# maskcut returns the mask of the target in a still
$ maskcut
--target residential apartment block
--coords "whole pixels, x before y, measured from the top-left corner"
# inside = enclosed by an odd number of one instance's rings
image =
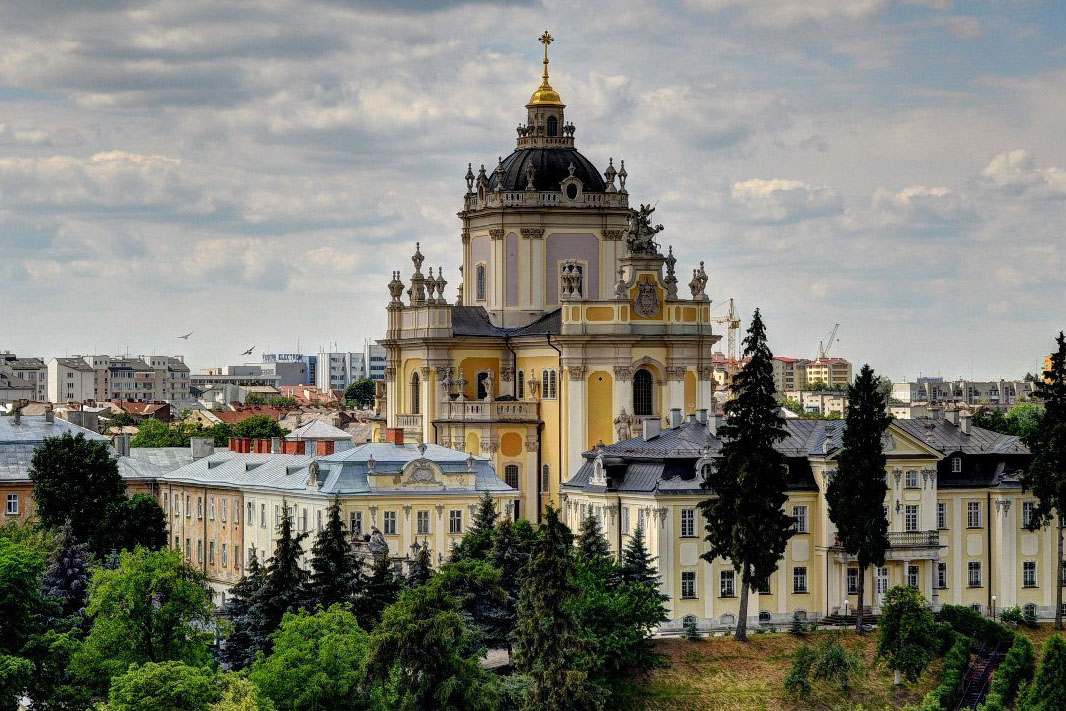
[[[1039,383],[1022,380],[971,381],[965,380],[946,381],[938,377],[927,377],[912,381],[893,383],[892,400],[909,404],[961,404],[974,406],[981,405],[1008,409],[1022,399],[1032,397]]]
[[[0,367],[12,378],[31,384],[32,388],[32,395],[26,399],[41,402],[46,401],[48,395],[47,378],[48,370],[47,366],[41,358],[20,358],[10,352],[0,352]]]
[[[1020,604],[1042,619],[1053,617],[1059,573],[1054,528],[1031,532],[1025,528],[1034,503],[1031,493],[1022,490],[1019,479],[1031,456],[1018,438],[973,427],[964,412],[954,411],[939,419],[893,420],[885,436],[887,494],[884,503],[890,545],[884,566],[861,572],[840,545],[825,502],[824,488],[838,466],[844,423],[837,420],[787,420],[788,438],[778,445],[788,465],[788,499],[785,510],[795,518],[795,530],[768,586],[751,597],[750,623],[785,625],[796,615],[812,620],[856,606],[858,575],[866,574],[867,603],[878,611],[884,593],[893,585],[914,584],[934,607],[948,603],[972,606],[985,613],[994,602],[1001,608]],[[730,562],[718,559],[710,563],[699,557],[707,551],[699,502],[711,494],[699,487],[705,468],[714,465],[722,443],[715,434],[721,420],[698,414],[683,420],[677,410],[668,429],[647,428],[640,437],[586,452],[584,464],[563,487],[562,504],[566,522],[574,528],[589,514],[598,518],[614,551],[622,550],[638,525],[645,529],[650,553],[656,557],[670,611],[664,629],[680,630],[689,618],[705,629],[724,629],[736,624],[740,582]]]
[[[190,383],[189,370],[181,356],[148,355],[130,356],[88,355],[52,359],[47,366],[48,400],[53,403],[70,402],[123,400],[136,402],[181,401],[190,399]]]
[[[838,391],[793,390],[782,393],[784,397],[797,401],[803,409],[803,414],[820,416],[824,417],[832,415],[844,416],[847,403],[847,395]]]
[[[96,376],[95,369],[80,356],[61,358],[54,358],[49,361],[47,378],[48,388],[48,401],[53,403],[76,402],[82,402],[96,399]]]
[[[327,392],[334,390],[344,390],[353,382],[368,377],[365,354],[361,352],[331,352],[321,351],[317,357],[317,370],[315,382],[320,391]]]
[[[307,355],[300,353],[271,353],[262,355],[262,362],[273,367],[275,372],[279,377],[279,386],[286,386],[315,385],[316,381],[318,356],[314,355]]]

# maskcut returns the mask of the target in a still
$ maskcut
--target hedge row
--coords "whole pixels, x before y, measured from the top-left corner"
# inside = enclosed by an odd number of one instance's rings
[[[954,709],[963,692],[963,679],[970,662],[970,639],[956,631],[952,644],[944,658],[944,668],[941,683],[924,697],[921,707],[922,711],[947,711]]]
[[[968,637],[972,637],[989,647],[1012,645],[1015,636],[1014,632],[968,607],[953,605],[944,605],[939,612],[939,619],[943,622],[949,624],[955,631]]]
[[[1035,671],[1035,659],[1033,647],[1029,640],[1020,634],[1015,634],[1013,643],[1004,660],[994,674],[990,690],[981,711],[1002,711],[1007,708],[1022,686],[1032,679]]]

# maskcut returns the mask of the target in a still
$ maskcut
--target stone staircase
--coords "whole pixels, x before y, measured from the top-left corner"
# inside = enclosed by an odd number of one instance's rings
[[[960,700],[956,707],[956,711],[976,711],[984,701],[987,694],[992,676],[1005,657],[1005,653],[998,647],[990,649],[982,647],[976,651],[975,656],[966,672],[963,681],[963,692]]]
[[[826,616],[820,619],[818,625],[831,626],[854,627],[857,622],[857,614],[851,610],[847,615],[836,613]],[[871,608],[865,607],[863,614],[863,623],[864,631],[870,631],[873,626],[877,624],[878,616],[874,614]]]

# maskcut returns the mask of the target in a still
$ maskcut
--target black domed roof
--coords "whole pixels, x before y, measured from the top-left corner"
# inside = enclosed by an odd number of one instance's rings
[[[603,178],[594,165],[574,148],[529,148],[517,150],[504,159],[502,164],[503,190],[524,190],[527,183],[526,166],[531,164],[534,168],[533,185],[538,190],[559,190],[561,182],[570,175],[569,166],[574,165],[574,177],[582,181],[584,192],[604,192],[605,186]],[[492,171],[489,186],[493,191],[497,184],[496,171]]]

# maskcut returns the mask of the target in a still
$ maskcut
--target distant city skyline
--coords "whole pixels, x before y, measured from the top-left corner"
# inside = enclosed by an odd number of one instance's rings
[[[0,257],[0,349],[47,358],[83,353],[184,354],[191,369],[249,360],[239,354],[256,342],[256,353],[331,350],[356,351],[385,332],[386,282],[421,240],[428,266],[443,266],[449,302],[455,298],[463,173],[511,152],[524,101],[540,76],[540,32],[552,32],[552,74],[582,151],[600,167],[625,159],[633,202],[657,203],[663,244],[673,244],[681,275],[704,255],[716,315],[733,296],[746,327],[755,306],[762,308],[775,354],[811,358],[834,322],[842,325],[834,353],[902,381],[924,375],[981,379],[1018,377],[1038,369],[1066,321],[1066,135],[1060,129],[1066,106],[1066,8],[1058,4],[919,1],[692,0],[670,10],[635,1],[598,5],[441,2],[245,4],[238,14],[186,3],[159,3],[132,13],[117,5],[60,6],[16,0],[0,7]]]

